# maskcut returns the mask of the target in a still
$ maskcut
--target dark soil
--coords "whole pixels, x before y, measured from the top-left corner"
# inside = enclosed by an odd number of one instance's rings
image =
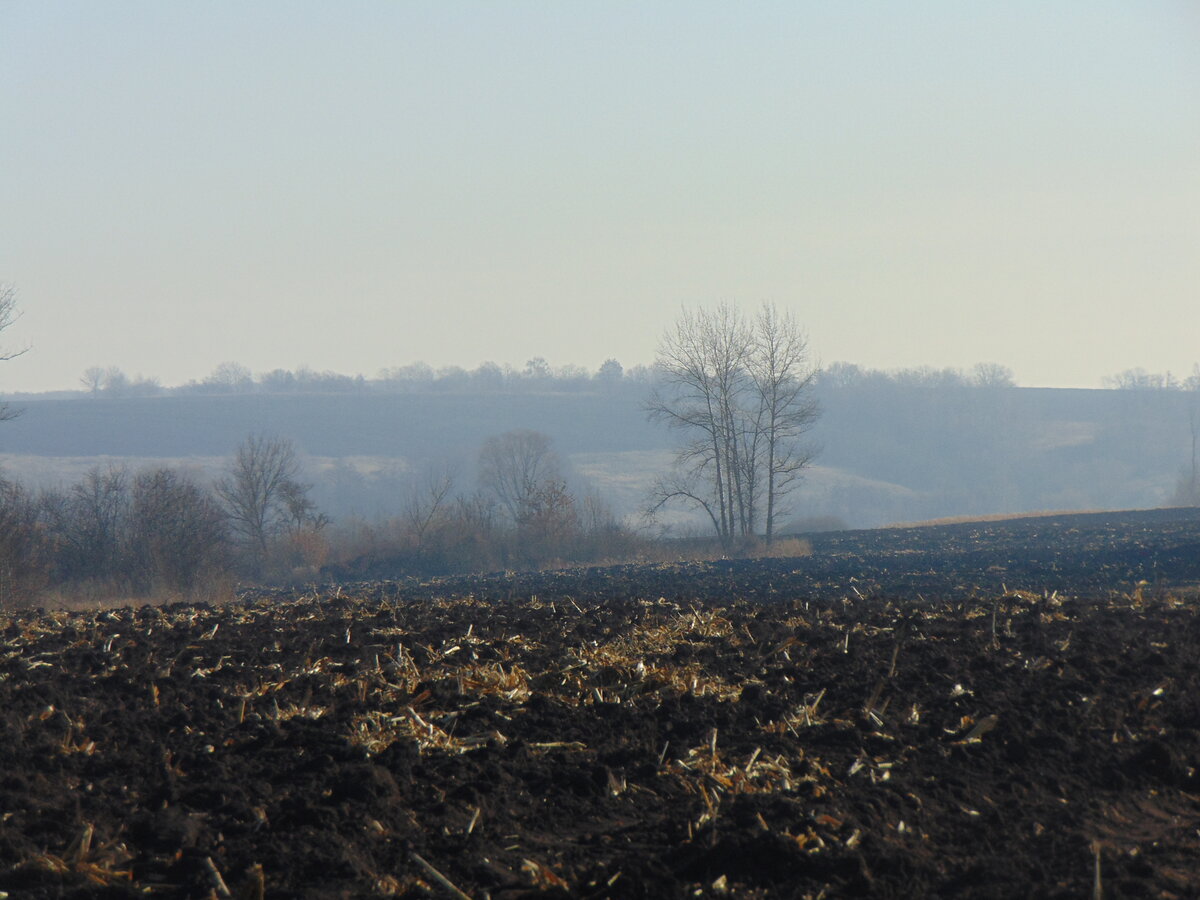
[[[13,897],[370,897],[394,895],[495,897],[1196,896],[1200,872],[1200,511],[1056,518],[815,537],[812,557],[320,587],[304,592],[256,592],[227,607],[182,606],[75,613],[27,611],[0,617],[0,893]]]

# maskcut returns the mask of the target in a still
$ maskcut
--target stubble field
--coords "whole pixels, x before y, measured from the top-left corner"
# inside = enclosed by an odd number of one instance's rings
[[[180,606],[80,613],[23,611],[0,616],[0,893],[15,897],[173,896],[446,897],[1193,896],[1200,879],[1200,511],[1082,516],[817,536],[810,557],[334,586],[248,594],[226,607]]]

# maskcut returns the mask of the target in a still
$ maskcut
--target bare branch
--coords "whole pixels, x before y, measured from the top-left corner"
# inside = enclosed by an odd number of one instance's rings
[[[20,316],[17,306],[17,297],[15,285],[0,282],[0,332],[6,331]],[[10,420],[19,416],[22,412],[6,403],[0,402],[0,421]],[[6,361],[21,356],[30,349],[26,347],[19,350],[13,351],[0,349],[0,361]]]

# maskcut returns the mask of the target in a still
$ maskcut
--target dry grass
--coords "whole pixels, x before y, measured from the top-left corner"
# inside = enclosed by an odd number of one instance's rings
[[[1034,518],[1042,518],[1060,516],[1094,514],[1111,511],[1105,510],[1042,510],[1011,513],[1003,513],[980,515],[964,515],[912,522],[891,523],[881,527],[891,529],[927,527],[946,525],[997,522]]]
[[[748,558],[790,558],[812,556],[812,543],[806,539],[792,537],[779,539],[768,545],[763,545],[747,554]]]
[[[188,592],[173,590],[158,590],[148,594],[137,594],[114,584],[92,582],[60,587],[30,596],[26,603],[14,605],[73,612],[83,612],[146,606],[161,606],[177,603],[206,603],[217,607],[234,602],[237,598],[235,583],[230,579],[222,578]]]

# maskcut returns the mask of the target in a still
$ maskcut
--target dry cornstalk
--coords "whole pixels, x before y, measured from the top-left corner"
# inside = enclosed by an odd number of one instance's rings
[[[203,865],[213,887],[218,896],[224,898],[230,898],[232,895],[220,872],[217,868],[211,857],[205,857]]]
[[[880,679],[877,683],[873,691],[863,709],[864,716],[873,718],[878,722],[879,717],[876,714],[877,705],[886,683],[886,679]]]
[[[753,767],[761,752],[761,747],[756,747],[745,767],[745,770],[748,776],[751,774]]]
[[[72,857],[75,864],[83,863],[91,853],[91,846],[94,835],[94,826],[88,822],[84,827],[80,834],[68,849],[67,854]]]
[[[433,880],[458,900],[471,900],[470,896],[461,890],[443,874],[417,853],[413,851],[410,856]]]

